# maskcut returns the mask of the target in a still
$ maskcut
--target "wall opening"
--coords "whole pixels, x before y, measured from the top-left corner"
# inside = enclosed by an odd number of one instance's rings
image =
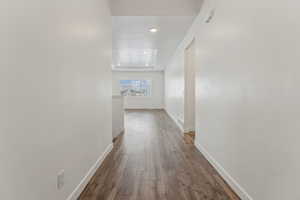
[[[195,39],[193,39],[191,43],[186,47],[184,54],[184,130],[185,136],[190,137],[191,141],[194,141],[195,135],[195,82]]]

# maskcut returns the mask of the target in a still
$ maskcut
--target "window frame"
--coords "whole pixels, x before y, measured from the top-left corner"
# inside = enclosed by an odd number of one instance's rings
[[[133,97],[144,98],[148,98],[152,96],[152,80],[150,79],[140,79],[136,78],[138,79],[133,78],[135,79],[130,78],[127,78],[123,79],[119,79],[119,85],[120,95],[126,97],[132,98]],[[123,95],[122,92],[123,87],[122,86],[121,81],[146,81],[148,83],[147,94],[148,95],[131,95],[131,93],[128,94],[130,95]]]

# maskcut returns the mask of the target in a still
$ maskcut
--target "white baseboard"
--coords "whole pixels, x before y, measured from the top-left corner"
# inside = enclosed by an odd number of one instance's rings
[[[103,153],[96,162],[91,168],[86,175],[81,181],[80,183],[71,194],[67,199],[68,200],[77,200],[89,182],[93,176],[96,172],[99,167],[100,167],[104,160],[111,151],[113,148],[113,144],[110,144],[105,150]]]
[[[168,109],[164,109],[164,110],[172,120],[173,120],[180,130],[182,135],[184,134],[184,130],[181,124],[180,125],[179,119],[176,118],[171,114],[166,110]]]
[[[186,133],[190,132],[195,131],[195,128],[187,128],[183,131]]]
[[[253,199],[239,183],[223,168],[208,152],[204,147],[199,144],[200,143],[195,142],[195,145],[197,148],[205,157],[213,166],[218,172],[222,177],[237,194],[242,200],[253,200]]]
[[[125,129],[124,128],[120,129],[116,134],[113,134],[113,140],[120,136],[121,134],[125,132]]]
[[[113,131],[113,138],[115,138],[119,136],[119,135],[125,131],[124,127],[120,127],[117,131]]]

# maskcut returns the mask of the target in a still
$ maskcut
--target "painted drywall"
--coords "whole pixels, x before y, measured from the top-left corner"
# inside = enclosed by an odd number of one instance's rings
[[[113,94],[120,94],[120,88],[119,81],[122,80],[151,80],[152,82],[151,96],[142,97],[140,96],[136,97],[128,96],[129,97],[124,97],[124,108],[127,109],[160,109],[164,108],[164,73],[160,71],[146,72],[139,72],[113,71]]]
[[[111,20],[109,5],[106,0],[101,1],[95,0],[75,1],[61,0],[46,1],[30,0],[25,1],[17,0],[2,0],[0,4],[0,44],[0,96],[0,156],[1,160],[0,169],[0,198],[7,200],[66,200],[111,143],[112,138],[111,111]],[[57,190],[57,175],[61,170],[65,170],[65,184],[62,190]]]
[[[175,51],[174,55],[170,61],[168,66],[166,67],[165,74],[165,108],[168,113],[174,120],[179,126],[182,131],[184,131],[184,106],[185,84],[184,76],[185,74],[185,58],[184,60],[185,54],[185,50],[188,46],[193,41],[194,37],[194,33],[193,28],[194,30],[195,25],[193,25],[188,32],[184,39]]]
[[[124,97],[120,95],[113,95],[112,100],[112,133],[114,139],[124,131]]]
[[[195,45],[195,41],[193,40],[185,50],[184,54],[184,69],[185,73],[184,78],[184,92],[185,90],[184,97],[184,132],[186,133],[191,131],[195,131],[195,54],[196,56],[195,51],[196,50]]]
[[[300,161],[299,133],[300,129],[299,120],[300,109],[299,104],[300,100],[299,57],[300,48],[299,41],[300,2],[292,0],[283,1],[259,0],[246,1],[232,0],[224,1],[218,0],[214,1],[206,0],[203,7],[189,32],[177,50],[165,73],[166,91],[166,108],[168,112],[178,116],[182,116],[183,99],[183,50],[192,38],[196,36],[197,55],[196,70],[196,142],[199,148],[217,168],[243,199],[269,200],[300,199],[300,192],[298,188]],[[209,23],[206,22],[213,8],[216,14]]]

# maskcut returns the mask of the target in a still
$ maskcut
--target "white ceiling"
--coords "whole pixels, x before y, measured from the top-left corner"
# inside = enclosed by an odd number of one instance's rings
[[[110,0],[111,4],[111,10],[113,16],[196,16],[199,11],[203,0]]]
[[[185,17],[146,17],[126,16],[122,17],[113,17],[113,69],[120,70],[124,69],[131,70],[163,70],[171,57],[190,26],[194,18],[193,16]],[[148,31],[153,27],[158,29],[158,33],[152,33]]]
[[[112,66],[113,70],[140,71],[164,70],[175,50],[184,37],[194,18],[199,11],[202,0],[111,0],[111,4],[113,16],[113,61]],[[158,28],[158,33],[152,33],[148,30],[152,28]]]

